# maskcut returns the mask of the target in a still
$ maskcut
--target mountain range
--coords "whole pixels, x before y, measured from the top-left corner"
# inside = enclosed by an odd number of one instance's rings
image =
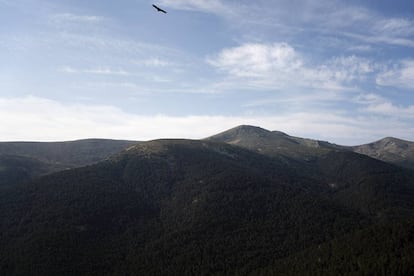
[[[364,145],[356,146],[350,148],[355,152],[367,155],[373,158],[405,167],[409,168],[414,169],[414,142],[407,141],[391,137],[387,137],[378,141]]]
[[[291,136],[279,131],[269,131],[255,126],[242,125],[208,138],[208,140],[218,141],[240,146],[263,154],[275,156],[286,156],[300,158],[305,158],[324,153],[328,151],[334,150],[351,151],[369,156],[376,159],[408,168],[414,169],[414,142],[406,141],[398,138],[388,137],[382,139],[371,143],[355,146],[344,146],[333,144],[328,142]]]
[[[40,176],[59,171],[89,165],[105,159],[138,142],[134,141],[111,140],[105,139],[88,139],[83,140],[64,142],[0,142],[0,187],[18,182],[26,181]]]
[[[410,275],[414,273],[414,196],[413,143],[393,138],[387,138],[371,144],[353,147],[347,147],[320,141],[289,136],[285,133],[249,126],[240,126],[202,140],[166,139],[145,142],[90,140],[59,144],[60,152],[42,143],[42,149],[36,148],[40,144],[20,144],[0,143],[0,177],[3,171],[3,184],[0,190],[0,275],[301,275],[305,274],[318,275],[356,274],[363,275]],[[27,171],[26,177],[19,177]]]

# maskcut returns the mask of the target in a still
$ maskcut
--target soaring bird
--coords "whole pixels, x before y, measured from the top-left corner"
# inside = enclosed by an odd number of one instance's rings
[[[166,13],[164,14],[168,13],[164,10],[160,8],[154,4],[152,6],[159,12]]]

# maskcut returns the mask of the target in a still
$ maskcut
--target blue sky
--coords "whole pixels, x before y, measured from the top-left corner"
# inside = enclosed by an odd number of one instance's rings
[[[70,0],[55,1],[43,0],[0,0],[0,141],[29,140],[44,141],[69,140],[94,137],[105,138],[144,140],[159,138],[202,138],[241,124],[249,124],[298,136],[324,140],[340,144],[352,145],[370,142],[388,136],[414,140],[414,2],[408,1],[368,0],[364,1],[306,0],[256,1],[206,0],[128,0],[120,1],[94,0],[90,1]],[[154,3],[167,10],[167,14],[158,13],[151,7]]]

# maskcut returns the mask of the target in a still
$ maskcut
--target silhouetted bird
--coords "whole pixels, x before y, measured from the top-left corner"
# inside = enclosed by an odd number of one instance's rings
[[[168,13],[164,10],[160,8],[153,4],[152,6],[159,12],[166,13],[164,14]]]

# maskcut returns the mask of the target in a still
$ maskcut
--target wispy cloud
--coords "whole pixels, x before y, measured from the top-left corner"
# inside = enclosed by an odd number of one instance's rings
[[[359,95],[353,99],[357,103],[363,106],[362,111],[369,114],[375,114],[380,116],[400,118],[410,119],[414,119],[414,105],[405,105],[400,104],[398,105],[394,103],[390,100],[382,96],[372,93],[368,93],[370,94]]]
[[[254,43],[249,43],[233,48],[224,49],[214,58],[208,59],[208,62],[214,66],[231,74],[238,77],[259,77],[275,71],[283,70],[288,71],[292,71],[302,66],[302,62],[299,56],[291,46],[285,43],[275,43],[270,45]]]
[[[403,88],[407,88],[411,89],[414,88],[414,59],[406,59],[408,60],[403,60],[398,63],[394,64],[389,68],[377,76],[376,81],[378,85],[385,86],[391,86]]]
[[[248,43],[237,47],[224,49],[216,55],[207,59],[207,62],[221,71],[234,78],[234,82],[240,85],[252,85],[256,88],[261,86],[263,89],[286,88],[293,89],[291,88],[298,87],[310,89],[345,90],[354,88],[354,82],[360,81],[366,78],[376,70],[377,65],[368,59],[355,56],[347,56],[335,57],[316,64],[309,62],[305,56],[297,51],[290,45],[286,43],[261,44],[255,43]]]
[[[332,32],[335,35],[342,35],[365,42],[375,44],[386,44],[403,46],[408,47],[414,47],[414,41],[412,38],[414,27],[414,21],[403,18],[395,17],[387,17],[374,12],[365,8],[342,3],[331,6],[334,10],[326,10],[330,14],[327,17],[321,16],[323,19],[322,24],[317,25],[320,29],[328,32]],[[320,16],[317,12],[314,16]],[[364,25],[364,29],[360,27]]]
[[[136,61],[136,64],[141,65],[143,65],[147,67],[168,67],[173,65],[173,63],[164,59],[163,59],[156,57],[155,58],[151,58],[142,60]]]
[[[173,7],[198,10],[217,14],[226,18],[235,26],[240,27],[243,33],[249,32],[250,36],[256,34],[259,26],[270,28],[272,32],[290,38],[306,33],[311,33],[323,37],[342,37],[370,44],[383,45],[395,45],[407,47],[414,47],[413,33],[414,27],[414,20],[402,17],[389,17],[359,5],[337,0],[303,1],[291,1],[287,0],[275,1],[238,1],[229,1],[165,0],[165,3]],[[224,11],[232,11],[230,16]]]
[[[85,14],[63,13],[56,13],[48,16],[47,21],[47,25],[50,30],[56,30],[60,32],[65,32],[82,34],[101,33],[105,33],[111,23],[111,19],[101,16],[97,15]]]
[[[391,33],[387,35],[381,34],[383,35],[365,33],[347,32],[342,32],[341,35],[367,43],[376,44],[386,44],[399,46],[410,47],[414,47],[414,40],[410,38],[408,38],[396,36]]]
[[[80,15],[69,13],[63,13],[59,14],[55,14],[50,17],[51,20],[56,23],[70,22],[75,23],[96,23],[104,21],[105,18],[101,16],[89,15]]]
[[[414,22],[412,17],[389,16],[362,3],[355,4],[337,0],[275,0],[160,0],[159,4],[170,12],[168,17],[156,17],[148,1],[127,1],[126,6],[136,8],[141,4],[146,7],[133,13],[124,12],[126,8],[105,4],[100,5],[98,10],[80,2],[63,4],[47,0],[40,6],[37,0],[0,1],[14,5],[4,10],[15,12],[0,35],[1,60],[0,139],[71,139],[95,136],[112,138],[145,139],[164,137],[178,137],[200,138],[239,124],[252,124],[301,136],[326,139],[337,143],[354,141],[359,137],[365,142],[385,136],[414,137],[412,126],[413,103],[399,98],[411,99],[406,92],[414,87],[414,63],[408,47],[414,47]],[[169,111],[182,117],[156,114],[143,116],[125,112],[137,107],[128,99],[134,96],[147,103],[142,112]],[[89,98],[88,105],[65,103],[83,96]],[[197,28],[177,29],[174,25],[187,24],[196,20]],[[26,95],[30,93],[39,97],[6,98],[5,95]],[[219,114],[234,114],[233,118]],[[48,96],[61,101],[50,101]],[[203,39],[193,41],[201,35]]]
[[[226,6],[224,2],[220,0],[161,0],[161,5],[169,7],[176,9],[193,11],[197,11],[218,14],[223,15],[227,15],[231,13],[232,9]]]
[[[0,98],[0,134],[1,140],[36,140],[40,141],[69,140],[92,137],[143,140],[162,138],[204,138],[240,124],[246,124],[257,125],[272,130],[280,130],[290,134],[305,137],[321,139],[342,144],[355,144],[369,141],[391,135],[402,137],[413,137],[414,131],[408,124],[391,118],[368,116],[362,116],[352,117],[347,114],[336,112],[304,112],[267,116],[223,116],[219,115],[209,116],[171,116],[159,114],[143,116],[125,112],[118,108],[108,105],[63,104],[59,102],[43,98],[29,96],[21,98]]]
[[[394,116],[410,118],[414,118],[414,105],[411,105],[407,107],[399,106],[397,106],[390,102],[384,102],[380,103],[371,104],[364,110],[372,113],[376,113],[382,115],[390,115]]]
[[[404,18],[384,18],[379,21],[373,26],[373,30],[385,34],[389,34],[405,36],[410,36],[414,35],[414,21]]]
[[[384,117],[393,118],[401,120],[408,120],[414,118],[414,105],[410,105],[396,104],[389,99],[377,94],[373,93],[366,94],[362,94],[357,96],[352,100],[356,103],[362,106],[361,111],[366,114],[376,115]]]
[[[73,74],[87,74],[106,75],[123,76],[127,76],[136,75],[136,73],[129,72],[122,69],[113,69],[109,67],[102,67],[87,69],[77,69],[69,66],[65,66],[59,69],[60,73],[61,72]]]

